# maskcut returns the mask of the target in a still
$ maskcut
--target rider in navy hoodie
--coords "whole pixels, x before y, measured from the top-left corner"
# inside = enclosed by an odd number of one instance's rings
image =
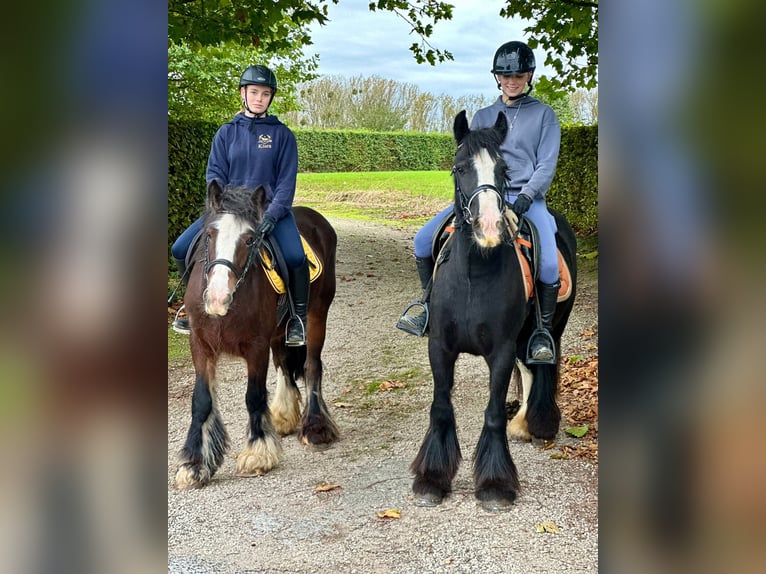
[[[294,133],[274,116],[268,115],[267,111],[277,91],[277,78],[269,68],[257,65],[248,67],[241,76],[239,87],[243,110],[230,121],[220,127],[213,140],[206,170],[206,183],[217,180],[221,186],[256,188],[261,185],[266,191],[267,207],[257,232],[272,236],[280,246],[288,267],[290,292],[296,315],[289,323],[286,344],[291,347],[305,345],[309,281],[308,265],[292,210],[298,167],[297,146]],[[172,253],[182,275],[186,268],[186,256],[201,228],[201,217],[191,225],[173,244]],[[174,320],[173,329],[182,333],[189,333],[188,321],[182,318]]]

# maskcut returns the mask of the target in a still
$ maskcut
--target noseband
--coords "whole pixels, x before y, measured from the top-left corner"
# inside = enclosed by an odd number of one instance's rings
[[[489,184],[484,184],[476,187],[470,197],[467,201],[460,185],[458,176],[456,172],[456,168],[453,166],[451,173],[453,176],[457,193],[460,203],[460,208],[462,209],[465,221],[470,225],[474,223],[474,218],[470,210],[472,203],[478,195],[486,191],[493,191],[498,202],[498,207],[502,214],[504,203],[504,199],[502,195],[499,191],[496,186]],[[479,206],[477,217],[481,217],[481,210]]]
[[[263,240],[263,235],[259,235],[257,239],[252,238],[247,241],[248,248],[248,252],[245,264],[242,269],[238,269],[233,262],[223,258],[219,258],[209,261],[209,244],[210,236],[207,235],[205,241],[205,264],[204,269],[205,285],[207,285],[208,275],[211,269],[216,265],[223,265],[230,269],[237,279],[232,294],[239,286],[244,279],[254,260]]]

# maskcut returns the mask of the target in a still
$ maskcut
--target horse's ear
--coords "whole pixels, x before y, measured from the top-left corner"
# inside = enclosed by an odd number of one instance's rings
[[[493,129],[498,132],[501,142],[504,141],[508,131],[508,125],[507,118],[504,112],[500,111],[498,115],[495,123]]]
[[[454,121],[453,132],[455,140],[459,145],[463,139],[470,131],[468,123],[466,116],[466,111],[462,109],[457,115]]]
[[[224,190],[217,180],[213,179],[208,185],[207,190],[207,200],[206,200],[208,209],[215,211],[220,210],[222,202],[221,201]]]

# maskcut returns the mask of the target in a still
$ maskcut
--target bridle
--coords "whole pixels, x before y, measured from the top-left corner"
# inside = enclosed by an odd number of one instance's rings
[[[217,258],[211,261],[209,259],[209,247],[210,235],[208,234],[205,239],[205,254],[204,267],[205,287],[207,284],[209,271],[216,265],[223,265],[231,270],[234,276],[238,279],[232,291],[232,295],[243,281],[253,262],[258,252],[263,241],[263,235],[260,235],[256,238],[249,238],[246,243],[248,247],[248,252],[245,264],[240,270],[231,260],[221,258]]]
[[[502,212],[504,204],[504,198],[496,186],[489,184],[482,184],[475,188],[467,201],[460,185],[459,178],[456,167],[453,165],[451,172],[455,183],[456,190],[460,204],[460,208],[463,212],[465,222],[472,226],[474,218],[470,210],[473,201],[482,193],[488,191],[494,192],[498,203],[498,209]],[[477,216],[481,216],[481,209],[479,208]]]

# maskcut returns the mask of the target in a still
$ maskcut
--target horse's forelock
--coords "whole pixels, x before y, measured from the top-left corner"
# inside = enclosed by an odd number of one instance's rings
[[[461,142],[461,146],[464,147],[463,153],[470,157],[477,155],[483,149],[487,149],[494,161],[501,157],[500,148],[501,143],[495,130],[491,128],[480,128],[482,129],[473,130],[467,134]]]
[[[220,213],[230,213],[248,222],[254,226],[261,220],[263,209],[263,205],[265,194],[261,191],[254,192],[254,190],[244,187],[239,187],[235,188],[226,188],[220,199],[220,207],[215,211],[208,210],[205,216],[206,223],[210,223],[219,217]]]

